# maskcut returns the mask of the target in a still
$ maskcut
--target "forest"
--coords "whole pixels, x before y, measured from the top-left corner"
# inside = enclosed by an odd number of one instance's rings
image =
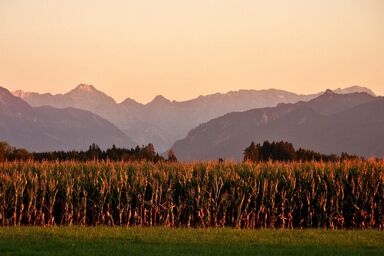
[[[119,148],[114,145],[110,148],[103,150],[95,143],[89,146],[88,150],[55,151],[45,152],[29,152],[25,149],[19,149],[11,146],[5,142],[0,142],[0,161],[28,160],[43,161],[67,161],[71,160],[76,161],[96,161],[100,160],[119,161],[145,161],[154,162],[163,161],[178,162],[175,152],[171,149],[165,154],[160,155],[155,149],[154,145],[150,143],[147,145],[129,149],[125,148]],[[259,162],[268,161],[336,161],[352,159],[362,159],[364,158],[343,152],[339,155],[335,154],[323,154],[312,150],[301,148],[295,150],[293,144],[285,141],[273,142],[265,141],[261,144],[252,142],[248,147],[244,149],[243,156],[243,161]],[[225,161],[219,157],[218,161]]]

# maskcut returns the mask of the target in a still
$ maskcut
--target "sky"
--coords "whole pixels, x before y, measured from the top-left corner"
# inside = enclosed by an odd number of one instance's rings
[[[134,1],[66,0],[59,1],[45,0],[0,0],[0,85],[11,90],[21,89],[25,91],[64,93],[81,83],[91,84],[114,98],[119,102],[128,97],[144,103],[161,94],[172,100],[183,100],[212,93],[243,89],[258,89],[277,88],[299,93],[312,93],[327,89],[357,85],[369,87],[377,94],[384,95],[384,0],[270,0],[266,1],[246,0],[196,0],[192,1],[176,0],[138,0]]]

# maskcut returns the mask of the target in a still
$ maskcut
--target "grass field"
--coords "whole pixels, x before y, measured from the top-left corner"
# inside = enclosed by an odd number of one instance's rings
[[[2,227],[0,231],[0,255],[125,255],[328,255],[384,255],[384,232],[375,230],[353,231],[344,230],[340,231],[328,231],[312,229],[302,230],[244,230],[224,228],[220,229],[175,229],[160,227],[141,228],[79,227],[54,227],[50,228],[36,227]]]

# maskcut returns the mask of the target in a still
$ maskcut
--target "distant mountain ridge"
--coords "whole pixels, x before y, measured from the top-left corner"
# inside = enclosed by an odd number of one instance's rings
[[[36,107],[32,107],[24,101],[19,98],[12,95],[7,89],[0,87],[0,141],[5,141],[14,146],[32,151],[72,150],[83,150],[93,143],[97,143],[100,147],[104,148],[109,147],[113,144],[126,147],[133,147],[137,144],[111,123],[95,114],[88,111],[78,109],[71,107],[63,109],[59,109],[48,106]]]
[[[243,112],[230,113],[202,124],[190,131],[186,138],[178,141],[172,147],[178,158],[186,161],[195,160],[205,160],[223,158],[241,160],[243,151],[253,140],[257,143],[267,140],[272,141],[279,141],[284,140],[293,143],[295,147],[302,147],[315,150],[325,154],[346,152],[363,156],[384,156],[384,118],[384,99],[365,93],[337,94],[328,89],[325,93],[307,102],[300,102],[292,104],[280,104],[275,107],[254,109]]]
[[[364,92],[370,95],[375,96],[376,96],[374,92],[370,89],[365,87],[355,86],[357,85],[349,87],[342,89],[343,88],[339,88],[332,90],[332,91],[338,94],[346,94],[360,92]]]
[[[98,90],[92,85],[81,84],[67,93],[54,95],[48,93],[42,94],[19,91],[12,92],[14,95],[21,98],[33,106],[42,106],[47,105],[59,108],[73,107],[90,111],[101,116],[114,124],[128,136],[141,145],[149,143],[153,143],[158,151],[164,151],[169,149],[174,142],[185,137],[189,131],[200,124],[209,120],[231,112],[248,110],[253,108],[272,107],[282,103],[294,103],[300,101],[307,101],[316,97],[321,94],[301,95],[281,90],[274,89],[258,90],[243,90],[212,94],[181,102],[171,101],[160,95],[156,96],[152,101],[146,104],[139,103],[132,99],[128,98],[124,101],[120,103],[116,103],[114,99],[102,92]],[[346,91],[364,91],[373,95],[373,93],[370,89],[356,86],[343,89],[336,89],[341,92]]]

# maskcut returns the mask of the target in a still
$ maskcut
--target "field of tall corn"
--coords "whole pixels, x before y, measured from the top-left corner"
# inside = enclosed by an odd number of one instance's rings
[[[328,228],[332,229],[353,228],[384,229],[384,161],[355,161],[328,162],[286,163],[278,162],[256,163],[208,162],[187,164],[183,163],[109,162],[37,162],[29,161],[0,163],[0,225],[81,225],[199,227],[274,228]]]

